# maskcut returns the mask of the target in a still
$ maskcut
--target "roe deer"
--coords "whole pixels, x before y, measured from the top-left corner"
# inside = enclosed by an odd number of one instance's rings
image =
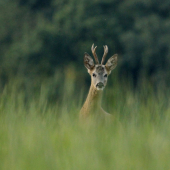
[[[108,76],[111,72],[116,66],[117,65],[118,55],[116,54],[109,58],[106,64],[104,66],[104,61],[108,52],[108,48],[106,44],[104,47],[104,52],[101,64],[99,64],[99,61],[96,52],[97,45],[96,47],[94,47],[94,43],[91,48],[92,52],[93,55],[96,62],[96,64],[95,65],[93,60],[88,53],[85,53],[84,58],[84,64],[88,71],[91,77],[91,84],[89,92],[86,100],[82,108],[81,108],[79,117],[81,121],[88,120],[92,118],[94,118],[100,120],[104,122],[110,121],[111,118],[112,120],[112,116],[108,113],[104,111],[101,107],[102,92],[107,83]]]

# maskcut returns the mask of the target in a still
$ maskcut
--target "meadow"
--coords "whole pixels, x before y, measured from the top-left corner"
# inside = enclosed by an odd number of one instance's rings
[[[122,0],[48,0],[0,0],[0,107],[0,170],[170,170],[170,68],[170,0],[159,1],[155,0]],[[103,109],[116,117],[116,121],[108,125],[92,123],[84,126],[78,121],[78,113],[86,98],[90,84],[90,78],[83,64],[83,57],[85,52],[91,55],[91,47],[93,43],[97,47],[96,52],[100,61],[103,54],[103,44],[109,47],[108,58],[118,53],[118,66],[109,77],[107,86],[104,90],[102,104]]]
[[[19,87],[15,80],[8,83],[4,88],[0,96],[0,170],[7,170],[73,170],[77,169],[80,170],[101,170],[105,169],[110,170],[170,170],[170,105],[169,93],[167,90],[158,88],[156,89],[149,83],[143,83],[134,90],[130,84],[126,83],[118,83],[116,78],[110,78],[109,83],[104,91],[102,107],[113,115],[114,113],[122,125],[122,129],[118,124],[96,126],[92,124],[83,127],[78,121],[78,114],[89,89],[81,86],[76,87],[76,82],[72,76],[69,80],[69,76],[65,75],[65,79],[61,87],[53,85],[50,85],[49,81],[42,83],[35,93],[28,92],[23,88]],[[50,98],[48,94],[53,94],[55,89],[58,95],[61,94],[61,98]],[[58,83],[56,78],[56,84]]]

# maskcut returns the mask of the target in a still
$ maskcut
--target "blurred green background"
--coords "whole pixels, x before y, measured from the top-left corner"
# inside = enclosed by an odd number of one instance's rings
[[[9,0],[0,2],[0,77],[0,87],[3,88],[5,83],[17,76],[23,82],[27,84],[27,89],[31,90],[31,88],[47,78],[55,78],[55,74],[63,74],[68,71],[69,67],[75,71],[75,79],[81,79],[78,83],[80,88],[88,78],[83,63],[83,57],[85,51],[91,54],[91,46],[93,42],[98,46],[97,53],[100,59],[103,54],[103,45],[107,44],[109,48],[109,57],[115,53],[119,53],[119,61],[116,73],[119,80],[133,81],[134,88],[145,79],[157,86],[166,86],[169,82],[170,73],[169,69],[170,63],[170,2],[167,0],[120,0],[60,0]],[[63,77],[60,82],[62,85]]]
[[[5,0],[0,2],[0,170],[48,170],[78,169],[103,170],[170,170],[170,165],[169,161],[170,151],[170,93],[169,89],[170,77],[170,0],[165,0]],[[90,84],[90,78],[83,63],[84,52],[91,54],[91,47],[93,43],[98,46],[97,53],[100,60],[103,54],[103,45],[108,45],[109,49],[108,58],[117,52],[118,56],[118,65],[109,77],[108,84],[104,91],[102,105],[105,110],[115,115],[122,125],[122,129],[115,123],[108,126],[99,126],[91,125],[83,128],[78,122],[78,113],[86,97]]]

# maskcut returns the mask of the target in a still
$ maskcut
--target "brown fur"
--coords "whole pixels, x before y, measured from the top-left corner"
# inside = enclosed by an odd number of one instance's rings
[[[94,88],[93,85],[91,85],[87,98],[83,106],[80,111],[80,116],[79,114],[80,121],[84,121],[95,120],[106,123],[107,122],[108,122],[113,119],[113,116],[106,112],[105,112],[101,106],[102,92],[103,91],[99,91]]]
[[[107,83],[108,76],[115,67],[116,67],[117,63],[117,54],[116,54],[109,58],[109,59],[105,65],[103,65],[103,63],[108,52],[108,48],[106,44],[104,47],[104,53],[101,64],[99,64],[99,63],[96,52],[95,52],[97,45],[95,48],[94,45],[93,43],[92,48],[92,52],[95,58],[96,62],[96,64],[95,65],[93,60],[88,53],[85,53],[84,58],[84,64],[88,71],[88,72],[91,76],[91,84],[89,92],[86,100],[82,108],[81,108],[79,117],[81,121],[92,120],[94,120],[98,122],[111,122],[109,121],[113,120],[113,116],[106,112],[101,108],[101,104],[102,94],[103,90]]]

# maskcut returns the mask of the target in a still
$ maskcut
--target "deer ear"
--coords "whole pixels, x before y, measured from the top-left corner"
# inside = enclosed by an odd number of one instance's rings
[[[107,71],[111,72],[112,70],[116,68],[117,64],[117,59],[118,61],[117,57],[118,59],[118,55],[116,54],[114,55],[108,59],[108,60],[105,66],[106,66]]]
[[[94,66],[94,61],[93,60],[88,53],[85,53],[84,58],[84,64],[86,68],[92,70],[93,69],[95,65]]]

